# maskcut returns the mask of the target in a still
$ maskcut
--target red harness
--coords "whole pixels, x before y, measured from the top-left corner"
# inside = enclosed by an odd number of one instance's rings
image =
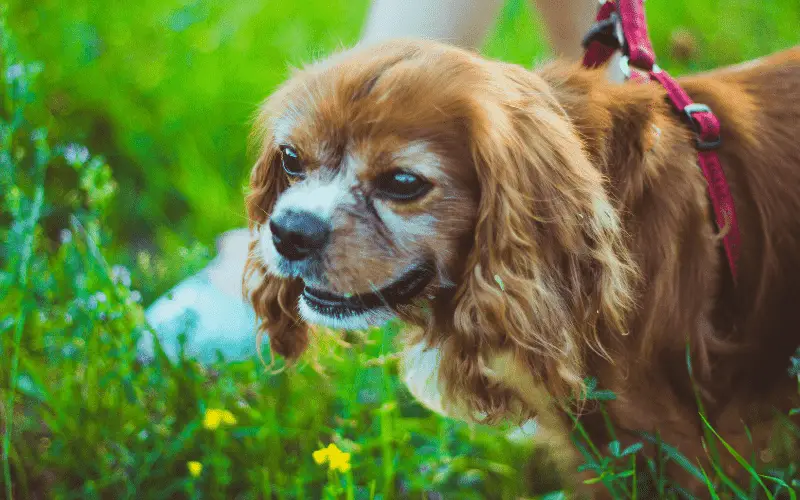
[[[654,51],[648,35],[643,0],[606,0],[600,7],[595,24],[584,39],[585,56],[582,63],[585,67],[594,68],[607,62],[617,50],[621,50],[623,69],[628,77],[640,83],[647,83],[653,79],[663,86],[672,105],[694,131],[699,165],[708,183],[708,190],[718,229],[726,228],[723,241],[731,273],[736,281],[740,236],[733,199],[716,151],[721,143],[719,121],[708,106],[694,102],[670,75],[656,65]]]

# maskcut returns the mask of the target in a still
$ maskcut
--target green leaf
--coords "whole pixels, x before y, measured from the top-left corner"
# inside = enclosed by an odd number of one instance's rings
[[[665,452],[669,459],[673,460],[675,462],[698,479],[702,481],[704,476],[702,472],[674,447],[662,441],[649,433],[641,433],[642,438],[651,443],[657,445]]]
[[[604,479],[605,478],[601,475],[596,477],[587,479],[583,481],[584,484],[589,485],[595,484],[598,483]]]
[[[600,390],[592,393],[590,399],[598,401],[607,401],[616,400],[616,395],[612,391],[608,390]]]
[[[637,453],[639,451],[643,448],[643,444],[639,442],[640,443],[635,443],[629,446],[624,450],[622,451],[621,456],[626,456]]]
[[[566,500],[567,497],[563,491],[558,491],[554,492],[551,492],[544,495],[540,496],[540,500]]]

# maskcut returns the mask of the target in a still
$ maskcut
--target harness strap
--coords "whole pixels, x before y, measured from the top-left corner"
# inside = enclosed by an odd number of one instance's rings
[[[583,65],[588,68],[595,68],[607,62],[613,55],[617,48],[623,45],[624,39],[621,30],[621,26],[617,22],[618,15],[616,12],[616,5],[612,2],[604,2],[599,8],[595,24],[583,39],[584,54]]]
[[[673,77],[656,65],[654,51],[648,34],[643,4],[643,0],[618,0],[618,4],[611,0],[605,0],[599,9],[595,24],[583,40],[585,50],[583,65],[588,68],[596,68],[606,63],[613,55],[616,50],[621,50],[623,69],[628,77],[642,84],[655,80],[666,90],[669,101],[695,134],[695,145],[698,151],[698,164],[707,182],[709,195],[718,229],[722,232],[722,239],[731,274],[736,281],[740,242],[740,233],[732,195],[716,151],[721,144],[720,122],[708,106],[693,101]]]

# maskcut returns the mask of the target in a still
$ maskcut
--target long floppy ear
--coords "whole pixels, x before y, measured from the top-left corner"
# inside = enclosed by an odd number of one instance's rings
[[[445,344],[442,376],[451,391],[459,394],[472,393],[481,385],[481,356],[489,350],[510,348],[528,365],[551,395],[557,398],[583,395],[587,349],[608,357],[605,346],[611,333],[625,333],[626,314],[630,306],[635,268],[626,247],[620,221],[604,186],[604,177],[589,161],[579,136],[545,83],[532,74],[516,66],[502,65],[502,71],[492,72],[492,81],[480,102],[476,103],[469,126],[473,160],[480,189],[478,216],[465,274],[455,294],[452,327],[455,339]],[[472,404],[485,413],[497,410],[498,402],[479,399]]]
[[[298,302],[303,283],[296,279],[284,279],[269,274],[262,259],[259,244],[259,236],[261,228],[268,223],[269,216],[281,192],[287,188],[288,182],[280,165],[279,153],[277,149],[268,144],[263,146],[258,160],[254,166],[250,178],[249,194],[246,199],[246,207],[251,235],[251,240],[243,280],[245,294],[252,305],[259,320],[257,343],[260,352],[261,340],[265,334],[269,337],[271,351],[291,360],[298,358],[306,348],[309,342],[308,325],[299,317]]]

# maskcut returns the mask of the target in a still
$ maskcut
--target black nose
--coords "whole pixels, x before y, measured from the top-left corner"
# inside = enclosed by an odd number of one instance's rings
[[[285,258],[289,260],[301,260],[307,258],[310,254],[320,251],[327,242],[330,234],[330,226],[317,216],[309,212],[297,211],[286,211],[270,219],[270,229],[272,233],[273,242],[278,252]]]

